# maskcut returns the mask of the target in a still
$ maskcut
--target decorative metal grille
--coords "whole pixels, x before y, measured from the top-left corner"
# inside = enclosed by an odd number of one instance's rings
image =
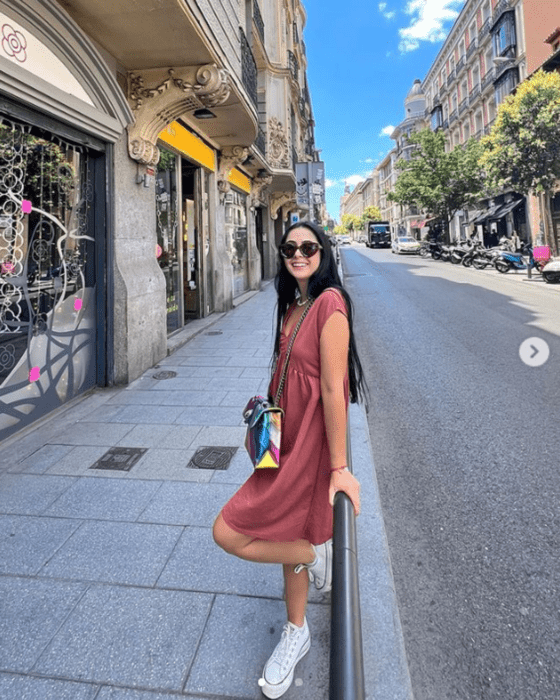
[[[33,130],[31,126],[0,118],[0,439],[69,399],[95,381],[95,291],[94,238],[89,235],[92,221],[94,194],[92,165],[85,149],[44,133]]]
[[[265,133],[259,124],[258,130],[258,134],[255,143],[256,146],[260,151],[263,155],[266,155],[266,137]]]
[[[288,50],[289,65],[292,78],[298,83],[299,77],[299,63],[294,53],[290,50]]]
[[[252,52],[242,27],[239,27],[242,59],[242,81],[250,97],[256,106],[258,102],[257,91],[257,66]]]
[[[264,22],[263,20],[257,0],[253,0],[253,19],[257,28],[259,34],[264,44],[265,38]]]

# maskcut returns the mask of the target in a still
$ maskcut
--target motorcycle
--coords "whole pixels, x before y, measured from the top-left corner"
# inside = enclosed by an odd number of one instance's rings
[[[449,261],[450,259],[453,248],[452,246],[444,245],[437,243],[432,251],[432,259],[437,260]]]
[[[534,269],[538,272],[541,272],[544,265],[543,261],[537,260],[533,257],[533,249],[529,244],[524,244],[519,252],[502,251],[494,263],[496,270],[502,273],[507,273],[510,269],[525,270],[529,267],[530,269]],[[524,259],[524,254],[528,255],[528,262]]]
[[[461,262],[462,265],[466,267],[472,267],[474,258],[481,249],[483,244],[479,243],[474,243],[470,249],[463,255]]]
[[[546,283],[560,283],[560,259],[548,261],[544,266],[542,270],[542,276]]]
[[[450,262],[453,264],[457,264],[461,263],[466,255],[472,250],[473,244],[470,240],[462,242],[457,246],[453,247],[450,257]]]
[[[488,249],[481,246],[477,249],[473,256],[472,265],[475,269],[481,270],[485,269],[488,265],[494,265],[497,259],[502,252],[510,249],[510,247],[504,247],[508,244],[503,243],[498,246]]]
[[[421,247],[419,251],[419,255],[424,258],[431,256],[434,249],[438,247],[439,243],[432,241],[424,242]]]

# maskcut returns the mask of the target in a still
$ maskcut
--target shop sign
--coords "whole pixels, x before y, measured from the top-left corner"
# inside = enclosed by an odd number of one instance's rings
[[[0,55],[42,80],[94,107],[94,104],[78,80],[52,51],[29,31],[4,13],[0,12]]]

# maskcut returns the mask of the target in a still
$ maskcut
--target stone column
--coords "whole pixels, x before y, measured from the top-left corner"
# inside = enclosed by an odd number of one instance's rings
[[[127,137],[125,133],[115,145],[114,154],[114,218],[113,263],[114,297],[113,319],[114,333],[114,381],[119,384],[128,384],[167,355],[166,300],[165,279],[156,259],[156,229],[154,184],[153,178],[148,187],[136,182],[139,169],[146,171],[128,156]]]

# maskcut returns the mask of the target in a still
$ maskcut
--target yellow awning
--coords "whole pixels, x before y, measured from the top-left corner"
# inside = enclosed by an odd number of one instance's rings
[[[174,121],[159,133],[159,139],[173,147],[178,152],[213,172],[216,170],[216,162],[215,151],[199,138],[176,121]]]
[[[233,168],[230,172],[228,178],[228,182],[236,187],[241,190],[249,194],[251,191],[251,181],[249,177],[248,177],[239,170],[237,168]]]

